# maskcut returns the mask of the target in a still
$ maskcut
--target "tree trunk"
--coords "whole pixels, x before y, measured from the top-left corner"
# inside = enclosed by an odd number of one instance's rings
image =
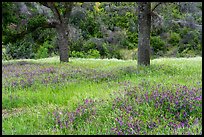
[[[139,10],[138,17],[138,50],[138,65],[150,65],[150,39],[151,21],[151,3],[149,2],[138,2],[138,12]]]
[[[68,40],[68,33],[67,29],[68,29],[67,25],[66,25],[62,23],[56,26],[56,30],[58,34],[57,43],[59,47],[60,62],[69,62],[69,58],[68,51],[69,48],[67,47],[69,46],[68,43],[69,45]]]

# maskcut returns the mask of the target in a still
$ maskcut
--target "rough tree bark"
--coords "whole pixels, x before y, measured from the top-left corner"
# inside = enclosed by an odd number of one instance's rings
[[[58,34],[57,34],[58,36],[57,41],[59,49],[60,58],[60,62],[69,62],[68,46],[69,42],[68,44],[68,38],[66,28],[67,30],[68,26],[62,23],[63,24],[56,25],[56,30]]]
[[[52,2],[48,2],[46,3],[41,3],[45,6],[51,9],[55,17],[56,20],[57,18],[58,24],[56,26],[56,30],[58,34],[58,40],[57,42],[59,47],[60,61],[61,62],[69,62],[68,47],[69,47],[68,38],[68,25],[69,19],[73,5],[73,2],[64,2],[60,3],[64,6],[64,13],[60,12],[60,10],[57,6],[56,3]]]
[[[138,2],[138,35],[138,65],[146,65],[144,66],[150,65],[150,40],[151,22],[151,3],[149,2]]]

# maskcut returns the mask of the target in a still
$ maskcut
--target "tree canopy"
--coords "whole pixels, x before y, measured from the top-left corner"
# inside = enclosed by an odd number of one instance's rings
[[[2,2],[2,41],[5,48],[6,55],[12,58],[35,58],[48,57],[54,55],[60,55],[60,60],[67,62],[69,57],[93,57],[108,58],[131,59],[137,59],[138,49],[138,4],[134,2],[78,2],[74,3],[60,2]],[[201,55],[202,44],[202,3],[198,2],[185,2],[169,3],[151,2],[151,24],[150,47],[150,58],[161,56],[192,56]],[[126,52],[129,53],[127,58]]]

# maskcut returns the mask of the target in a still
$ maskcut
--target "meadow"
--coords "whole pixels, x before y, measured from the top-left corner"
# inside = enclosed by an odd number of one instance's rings
[[[137,66],[137,60],[101,59],[93,59],[71,58],[69,63],[59,63],[59,57],[50,58],[34,60],[30,59],[20,60],[2,61],[2,134],[8,135],[25,134],[29,135],[31,134],[44,135],[42,134],[57,135],[73,134],[76,135],[89,135],[94,134],[107,135],[114,134],[119,135],[123,134],[128,135],[134,134],[143,135],[151,135],[202,134],[202,57],[186,58],[160,58],[151,60],[151,64],[149,67]]]

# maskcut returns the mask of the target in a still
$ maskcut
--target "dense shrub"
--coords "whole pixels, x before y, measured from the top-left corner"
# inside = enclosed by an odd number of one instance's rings
[[[150,45],[153,47],[153,51],[156,55],[157,52],[161,50],[162,51],[166,50],[165,49],[164,45],[165,47],[165,42],[159,37],[161,36],[152,36],[150,40]]]
[[[126,60],[132,60],[137,59],[137,55],[138,57],[137,52],[137,48],[133,49],[130,49],[132,50],[126,49],[121,49],[120,51],[121,59]]]
[[[103,58],[109,56],[109,47],[108,49],[109,44],[107,43],[103,43],[102,46],[101,46],[97,48],[100,53],[101,57]]]
[[[181,29],[181,39],[179,43],[178,51],[180,55],[180,56],[185,57],[200,55],[201,53],[202,47],[201,49],[202,37],[200,40],[200,33],[196,30],[192,30],[188,28],[184,27],[186,28]]]
[[[53,47],[52,46],[52,44],[51,46],[47,40],[46,42],[44,42],[42,46],[41,45],[37,52],[35,58],[40,59],[41,58],[45,58],[49,57],[48,49]]]
[[[171,34],[168,42],[174,46],[178,46],[179,42],[181,38],[179,34],[174,32],[171,33]]]
[[[95,19],[95,16],[93,12],[88,11],[87,14],[88,12],[88,16],[86,16],[86,18],[82,20],[81,21],[79,27],[82,30],[82,34],[85,39],[88,39],[92,37],[101,38],[103,37],[101,32],[100,30],[100,26],[99,22]]]
[[[100,53],[103,58],[114,58],[121,59],[122,57],[120,53],[119,48],[115,45],[107,43],[104,43],[102,46],[103,50],[102,54]]]
[[[83,43],[86,42],[82,39],[78,39],[80,40],[77,40],[73,41],[75,40],[70,40],[70,51],[82,51],[83,49],[82,50],[83,46]]]
[[[99,52],[100,56],[100,57],[105,58],[114,58],[121,59],[121,56],[119,50],[119,46],[117,45],[111,44],[106,42],[102,39],[97,38],[93,38],[89,40],[84,42],[81,52],[82,50],[84,53],[88,53],[93,55],[93,56],[98,58],[99,57],[97,52]]]
[[[77,26],[80,26],[80,24],[84,19],[85,21],[85,19],[88,15],[87,16],[86,10],[82,9],[84,8],[74,7],[70,16],[70,22],[73,24]]]
[[[131,41],[125,40],[123,42],[122,40],[121,47],[121,48],[128,49],[130,50],[136,47],[135,44],[136,46],[136,44],[129,42]]]
[[[100,58],[100,54],[98,50],[92,49],[90,49],[90,51],[89,49],[87,53],[82,51],[72,51],[70,56],[72,57],[79,58]]]
[[[33,50],[36,45],[33,40],[29,35],[28,37],[22,40],[20,40],[15,43],[10,43],[5,46],[6,51],[5,53],[9,56],[10,56],[14,59],[23,59],[28,58],[26,59],[32,58],[30,59],[34,58],[35,54],[33,51]]]
[[[123,44],[123,47],[127,47],[128,49],[132,49],[136,47],[137,47],[138,43],[138,33],[136,32],[127,32],[127,39],[124,41],[127,42]]]
[[[92,49],[91,48],[88,52],[86,57],[89,58],[100,58],[100,54],[98,50]]]
[[[85,52],[87,52],[91,49],[97,49],[98,51],[102,50],[100,48],[102,45],[104,41],[103,39],[97,38],[92,38],[88,40],[83,43],[82,51],[83,50]]]
[[[85,58],[84,52],[76,51],[72,51],[70,56],[72,57],[81,58]]]
[[[126,45],[123,44],[125,43],[123,42],[128,41],[126,31],[122,31],[122,30],[117,28],[116,26],[114,29],[114,31],[108,31],[108,35],[105,37],[104,36],[105,41],[109,43],[110,44],[117,45],[121,48],[125,47]]]

